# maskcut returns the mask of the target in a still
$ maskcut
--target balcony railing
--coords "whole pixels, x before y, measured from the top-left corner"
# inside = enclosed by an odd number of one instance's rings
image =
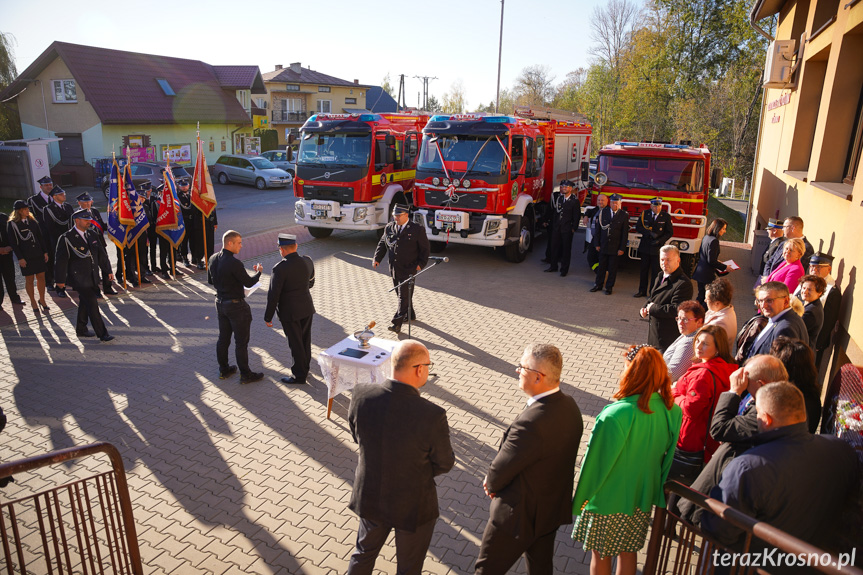
[[[311,113],[306,111],[296,111],[272,110],[272,123],[283,122],[288,122],[299,123],[303,122],[310,117]]]

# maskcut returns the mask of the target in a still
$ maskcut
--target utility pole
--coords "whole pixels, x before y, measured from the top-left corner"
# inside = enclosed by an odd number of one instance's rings
[[[402,110],[407,107],[406,102],[406,92],[404,80],[406,75],[400,73],[400,82],[397,103],[398,112]]]
[[[501,14],[500,29],[499,52],[498,68],[497,81],[497,87],[495,107],[495,113],[499,113],[500,89],[501,62],[502,56],[502,40],[504,17],[504,0],[501,0]]]
[[[428,112],[428,89],[429,81],[432,80],[438,79],[437,77],[419,76],[413,76],[416,78],[422,80],[423,84],[423,102],[422,109]]]

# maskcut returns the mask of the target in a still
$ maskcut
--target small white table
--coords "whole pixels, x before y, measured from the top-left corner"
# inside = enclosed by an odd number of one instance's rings
[[[330,416],[334,397],[362,383],[381,384],[389,377],[392,352],[398,341],[383,339],[377,337],[370,339],[370,348],[360,348],[360,343],[352,334],[319,354],[318,361],[328,389],[327,420]],[[363,357],[355,357],[345,354],[352,353]]]

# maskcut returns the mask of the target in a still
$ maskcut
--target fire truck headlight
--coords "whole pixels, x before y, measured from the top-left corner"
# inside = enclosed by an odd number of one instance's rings
[[[365,219],[367,215],[368,211],[368,207],[361,207],[355,209],[353,215],[353,221],[357,221]]]
[[[678,247],[681,251],[687,251],[690,247],[688,242],[682,241],[683,242],[679,242]]]
[[[485,233],[485,236],[489,236],[497,234],[500,228],[501,220],[492,220],[487,222]]]
[[[438,186],[440,183],[440,178],[436,177],[435,176],[432,180],[432,184],[436,186]]]
[[[460,181],[457,179],[453,179],[452,183],[454,187],[458,187],[460,185]]]
[[[465,188],[470,188],[471,184],[470,180],[469,180],[466,179],[462,181],[462,186]]]
[[[295,219],[299,220],[304,219],[305,215],[304,212],[304,208],[302,204],[298,202],[298,203],[295,204]]]
[[[449,186],[450,182],[451,181],[447,178],[443,178],[442,182],[444,186]]]

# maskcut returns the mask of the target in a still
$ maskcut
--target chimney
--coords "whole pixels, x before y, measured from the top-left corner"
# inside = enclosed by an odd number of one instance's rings
[[[275,70],[282,70],[284,65],[278,64],[276,65],[275,66]]]
[[[358,79],[355,79],[354,78],[353,83],[358,85],[359,82]]]
[[[294,73],[299,74],[301,73],[301,63],[299,62],[295,62],[297,63],[292,63],[290,64],[290,68]]]

